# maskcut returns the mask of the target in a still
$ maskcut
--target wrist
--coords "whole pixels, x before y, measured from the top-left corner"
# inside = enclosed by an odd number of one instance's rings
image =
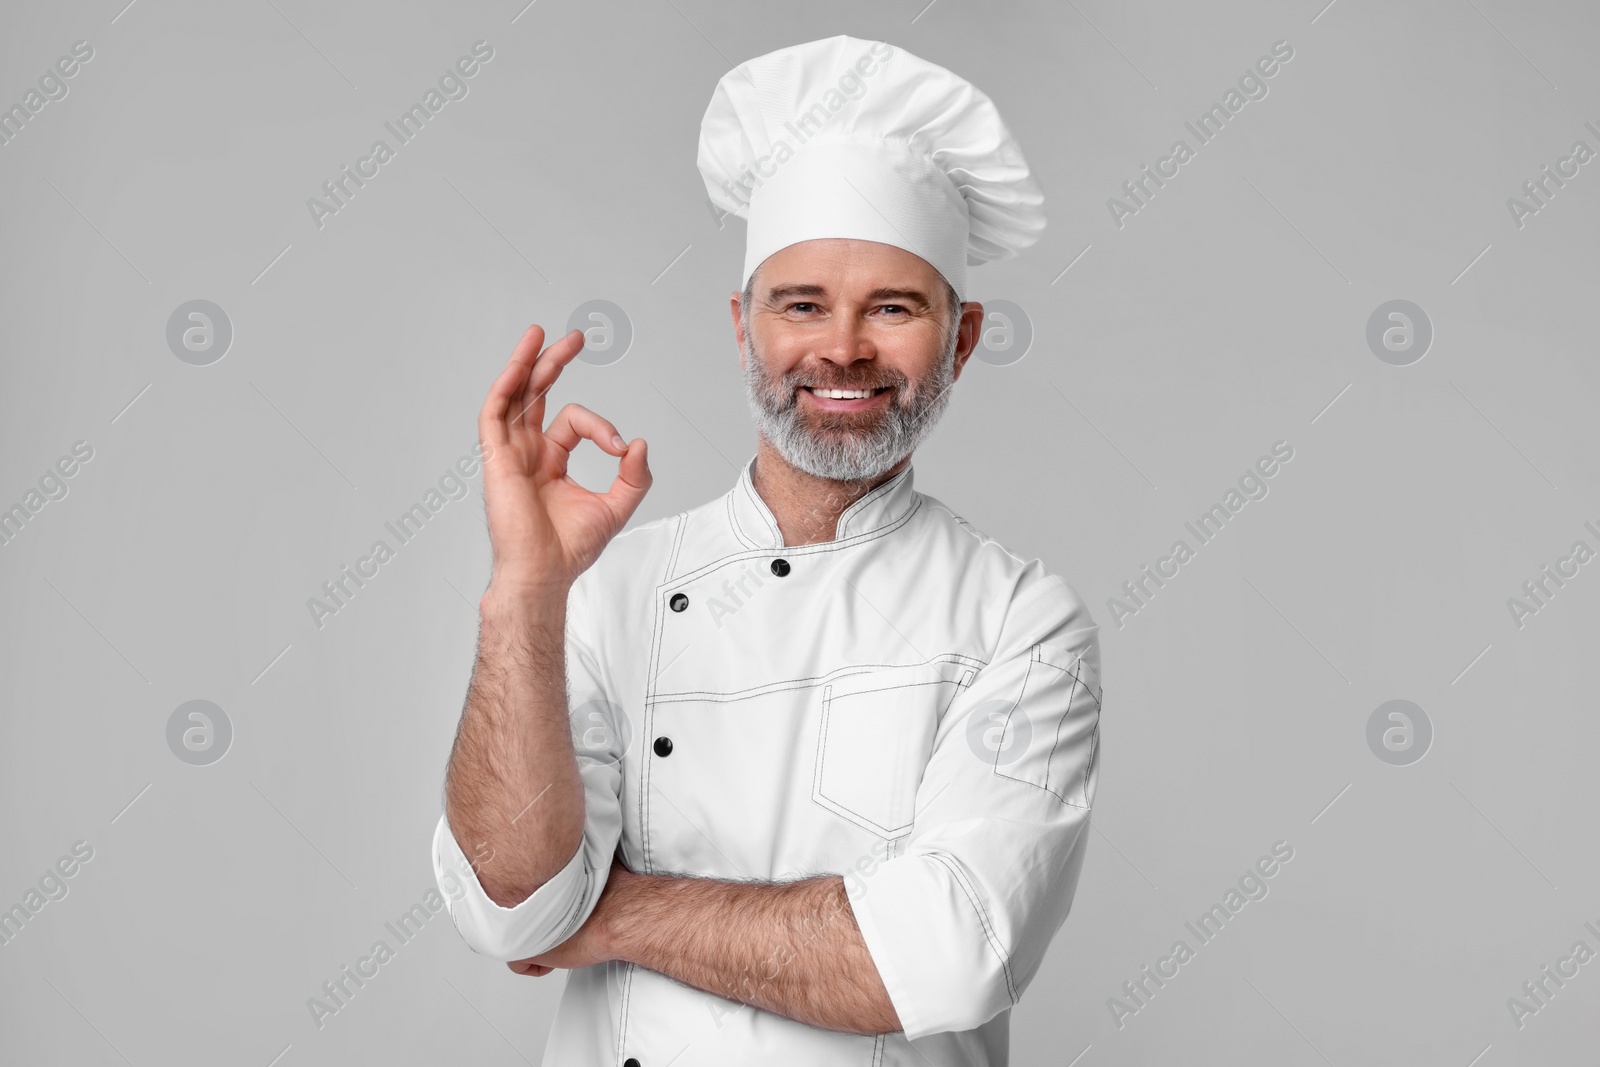
[[[641,893],[646,890],[650,876],[636,874],[619,863],[613,865],[603,897],[601,932],[604,950],[609,959],[624,963],[643,963],[637,956],[637,942],[634,934],[638,927],[638,910],[642,904]]]
[[[485,614],[503,614],[507,612],[564,615],[572,582],[511,575],[495,575],[480,599],[480,611]]]

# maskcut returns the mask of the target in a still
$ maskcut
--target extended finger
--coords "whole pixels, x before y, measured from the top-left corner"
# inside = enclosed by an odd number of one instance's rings
[[[491,387],[479,415],[479,439],[488,446],[499,447],[508,441],[507,415],[517,397],[521,395],[533,364],[544,338],[544,331],[539,325],[531,325],[519,341],[506,365]]]
[[[533,370],[524,388],[524,394],[518,406],[522,409],[522,418],[534,426],[543,426],[544,399],[566,365],[583,349],[583,332],[575,328],[543,351],[534,362]]]

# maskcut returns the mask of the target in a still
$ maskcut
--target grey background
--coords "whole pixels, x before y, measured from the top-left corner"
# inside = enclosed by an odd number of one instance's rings
[[[1543,1064],[1594,1058],[1600,962],[1591,962],[1519,1030],[1505,1002],[1600,923],[1592,673],[1600,564],[1590,563],[1519,629],[1506,602],[1600,521],[1600,470],[1592,443],[1600,162],[1591,162],[1519,229],[1505,202],[1600,121],[1600,12],[1579,2],[979,3],[496,3],[8,3],[0,17],[0,103],[9,106],[81,38],[96,55],[0,154],[1,506],[11,507],[80,439],[95,455],[1,553],[0,906],[10,908],[79,839],[95,854],[0,954],[0,1061],[25,1064],[537,1063],[563,978],[525,979],[469,951],[441,913],[320,1030],[305,1004],[433,885],[427,847],[470,666],[488,555],[479,477],[319,630],[305,603],[471,449],[481,397],[529,321],[557,332],[583,301],[607,298],[627,311],[635,336],[624,359],[569,369],[553,399],[582,401],[649,442],[657,483],[634,521],[664,517],[725,492],[754,448],[726,306],[742,260],[743,223],[715,224],[694,165],[698,121],[717,77],[751,55],[835,33],[882,39],[963,73],[995,98],[1038,174],[1052,218],[1042,241],[1019,259],[974,270],[971,295],[1024,308],[1035,337],[1019,362],[969,365],[942,426],[916,456],[917,484],[1019,553],[1040,556],[1085,596],[1101,626],[1107,698],[1095,833],[1072,915],[1013,1017],[1015,1064]],[[304,204],[480,38],[495,57],[320,230]],[[1271,886],[1119,1029],[1107,1004],[1280,839],[1296,849]],[[1107,604],[1280,439],[1295,449],[1269,488],[1120,628]],[[1227,127],[1120,229],[1105,205],[1280,39],[1296,53]],[[1367,718],[1390,699],[1413,700],[1432,720],[1432,750],[1418,763],[1390,766],[1367,747]],[[168,316],[192,299],[215,301],[232,321],[232,348],[209,367],[180,362],[165,342]],[[1391,367],[1367,348],[1368,315],[1393,298],[1420,304],[1436,334],[1419,363]],[[196,698],[224,708],[234,735],[224,759],[195,767],[167,747],[168,717]],[[610,465],[586,445],[576,474],[599,487]]]

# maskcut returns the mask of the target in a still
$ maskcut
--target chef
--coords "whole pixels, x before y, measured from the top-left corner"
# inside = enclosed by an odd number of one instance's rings
[[[652,484],[644,439],[624,440],[600,414],[570,403],[547,421],[543,398],[583,343],[577,330],[547,347],[537,325],[524,335],[479,413],[494,569],[481,603],[479,648],[448,771],[432,861],[458,931],[473,949],[532,977],[564,970],[566,983],[544,1056],[546,1065],[966,1067],[1007,1063],[1009,1019],[1070,909],[1089,836],[1102,691],[1096,626],[1078,593],[1037,559],[1022,559],[913,484],[912,452],[937,421],[980,336],[983,307],[967,300],[967,266],[1017,253],[1043,230],[1042,194],[991,100],[950,71],[883,43],[839,36],[782,49],[742,64],[720,79],[702,123],[698,163],[713,204],[747,220],[744,289],[729,300],[758,446],[726,494],[697,508],[620,532]],[[569,454],[585,438],[620,461],[610,490],[593,494],[566,475]],[[989,445],[993,427],[970,426],[974,448]],[[1056,492],[1054,471],[1022,476]]]

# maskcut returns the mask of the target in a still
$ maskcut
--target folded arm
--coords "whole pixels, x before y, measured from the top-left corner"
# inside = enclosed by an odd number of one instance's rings
[[[555,967],[572,968],[612,960],[634,963],[691,986],[819,1028],[868,1035],[901,1030],[898,1016],[858,929],[842,877],[832,875],[785,883],[737,882],[666,875],[639,875],[616,863],[594,913],[577,934],[545,954],[510,964],[519,973],[542,974]]]
[[[863,870],[849,893],[838,875],[786,883],[752,883],[636,874],[614,861],[597,905],[582,928],[547,952],[511,963],[512,969],[531,976],[613,960],[635,962],[686,984],[817,1027],[864,1034],[901,1031],[910,1039],[977,1028],[1019,1001],[1069,911],[1082,867],[1096,782],[1100,703],[1098,631],[1077,593],[1053,578],[1019,596],[995,656],[945,714],[917,795],[916,824],[899,855]]]

